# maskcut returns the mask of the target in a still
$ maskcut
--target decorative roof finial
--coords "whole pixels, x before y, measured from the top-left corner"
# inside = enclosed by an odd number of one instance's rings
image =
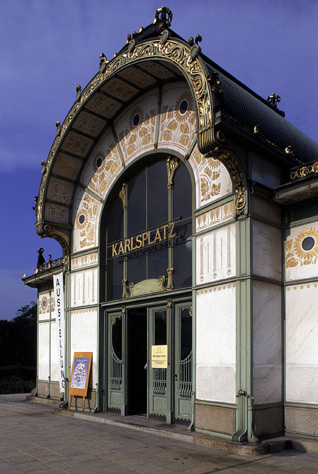
[[[158,9],[157,8],[155,15],[155,17],[153,21],[153,24],[157,24],[159,21],[159,28],[170,27],[172,21],[173,15],[170,9],[166,7],[162,7]]]
[[[271,95],[267,97],[266,102],[270,104],[281,116],[285,117],[285,112],[278,109],[277,104],[281,101],[281,97],[275,94],[276,93],[271,93]]]
[[[281,101],[281,97],[275,94],[276,93],[271,93],[271,95],[267,97],[266,102],[270,103],[270,104],[276,108],[277,108],[277,104]]]

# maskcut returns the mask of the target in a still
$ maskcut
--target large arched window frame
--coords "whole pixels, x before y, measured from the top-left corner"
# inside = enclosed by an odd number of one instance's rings
[[[192,192],[190,175],[184,163],[175,156],[159,154],[154,157],[148,157],[129,169],[109,198],[105,219],[106,254],[105,258],[106,268],[106,300],[111,301],[131,296],[131,288],[137,283],[144,282],[144,292],[148,292],[187,288],[192,286]],[[150,283],[155,281],[160,282],[159,287]]]

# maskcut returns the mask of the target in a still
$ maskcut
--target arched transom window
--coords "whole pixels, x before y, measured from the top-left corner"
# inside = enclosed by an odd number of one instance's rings
[[[154,160],[149,157],[136,167],[132,167],[125,175],[120,185],[109,198],[106,219],[106,276],[107,300],[115,300],[132,296],[135,285],[143,282],[142,293],[191,287],[192,283],[192,195],[190,175],[185,165],[178,158],[161,154]]]

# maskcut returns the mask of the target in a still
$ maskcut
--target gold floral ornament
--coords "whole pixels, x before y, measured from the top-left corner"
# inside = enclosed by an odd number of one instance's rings
[[[169,156],[166,163],[168,178],[168,187],[171,187],[173,184],[173,177],[175,172],[179,165],[179,161],[178,158]]]
[[[288,240],[285,244],[286,256],[286,268],[290,268],[295,267],[299,265],[301,266],[313,264],[317,264],[318,252],[318,230],[312,228],[308,228],[299,233],[297,237],[293,241],[293,239]]]

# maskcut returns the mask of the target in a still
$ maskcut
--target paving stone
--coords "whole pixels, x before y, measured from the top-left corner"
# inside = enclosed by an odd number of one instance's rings
[[[53,405],[40,405],[26,401],[23,395],[0,396],[0,424],[6,427],[6,432],[0,434],[0,473],[13,474],[29,473],[62,474],[126,474],[135,473],[144,474],[170,474],[178,472],[196,474],[224,473],[259,474],[314,474],[318,474],[318,454],[311,454],[292,450],[263,456],[231,454],[212,448],[189,442],[192,438],[182,434],[185,428],[179,427],[170,428],[166,437],[160,423],[160,437],[152,430],[147,431],[152,422],[142,420],[142,431],[138,431],[138,426],[133,428],[114,424],[115,416],[111,418],[112,423],[94,423],[94,416],[83,419],[79,417],[74,418],[72,413],[65,416],[56,416]],[[181,435],[181,442],[175,439],[176,435]]]

